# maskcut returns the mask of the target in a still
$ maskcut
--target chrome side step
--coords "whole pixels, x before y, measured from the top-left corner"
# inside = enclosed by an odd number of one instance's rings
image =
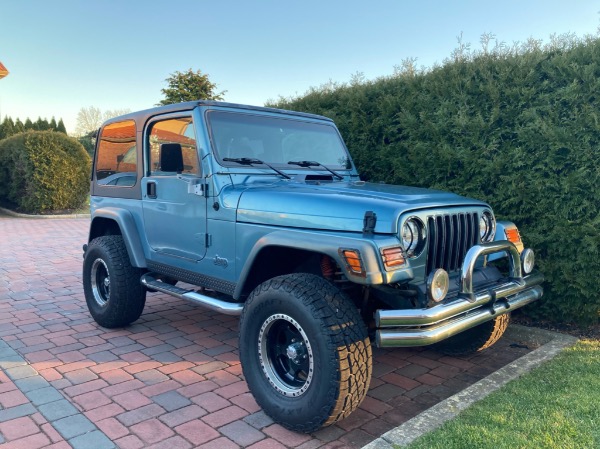
[[[177,298],[189,301],[214,311],[229,315],[240,315],[243,309],[243,304],[239,303],[232,303],[201,294],[193,290],[187,290],[159,281],[150,274],[144,274],[141,278],[141,282],[146,288],[168,294]]]

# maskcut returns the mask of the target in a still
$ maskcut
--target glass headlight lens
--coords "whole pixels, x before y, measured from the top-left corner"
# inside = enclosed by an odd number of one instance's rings
[[[529,249],[525,249],[521,254],[522,270],[525,275],[530,274],[533,270],[535,263],[535,256],[533,250]]]
[[[402,245],[408,257],[416,257],[421,253],[425,245],[426,236],[425,233],[425,228],[421,220],[415,217],[412,217],[405,221],[401,231]]]
[[[494,239],[496,227],[494,218],[489,211],[486,211],[481,214],[479,222],[479,228],[480,238],[482,242],[490,242]]]
[[[450,283],[448,274],[445,270],[441,269],[437,269],[429,275],[427,282],[427,289],[429,298],[436,302],[439,302],[443,300],[448,292]]]

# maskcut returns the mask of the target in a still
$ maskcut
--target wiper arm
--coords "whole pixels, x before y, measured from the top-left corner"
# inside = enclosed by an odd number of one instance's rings
[[[321,167],[335,176],[338,180],[343,180],[344,178],[343,176],[320,163],[315,161],[289,161],[288,164],[293,165],[298,165],[298,166],[307,168],[310,167]]]
[[[292,178],[288,175],[270,164],[258,159],[252,158],[243,157],[241,158],[223,158],[223,161],[228,162],[233,162],[237,163],[241,165],[245,165],[252,166],[257,164],[261,165],[265,165],[280,175],[287,179],[291,179]]]

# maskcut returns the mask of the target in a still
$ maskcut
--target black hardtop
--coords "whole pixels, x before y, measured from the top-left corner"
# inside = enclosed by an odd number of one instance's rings
[[[136,121],[139,130],[147,120],[155,116],[160,115],[185,111],[190,111],[198,106],[228,108],[238,110],[244,110],[282,114],[296,116],[304,118],[332,121],[330,118],[314,114],[273,108],[238,104],[232,103],[208,100],[193,101],[177,103],[134,112],[112,118],[106,121],[103,126],[112,123],[120,122],[126,120],[132,120]]]

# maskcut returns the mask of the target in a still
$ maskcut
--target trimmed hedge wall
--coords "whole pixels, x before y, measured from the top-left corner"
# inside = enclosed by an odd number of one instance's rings
[[[570,38],[542,48],[537,44],[518,51],[500,51],[454,55],[454,59],[427,72],[408,70],[386,79],[313,89],[303,97],[280,101],[275,106],[327,115],[335,120],[364,179],[447,190],[488,201],[499,219],[509,219],[518,225],[526,245],[536,251],[538,266],[546,276],[544,300],[527,309],[531,314],[557,321],[576,321],[582,324],[598,322],[600,315],[600,295],[598,285],[600,273],[600,39],[589,37],[583,40]]]
[[[87,197],[89,189],[90,158],[80,143],[62,133],[50,131],[29,131],[0,141],[0,199],[15,205],[19,211],[29,213],[42,213],[81,207]]]

